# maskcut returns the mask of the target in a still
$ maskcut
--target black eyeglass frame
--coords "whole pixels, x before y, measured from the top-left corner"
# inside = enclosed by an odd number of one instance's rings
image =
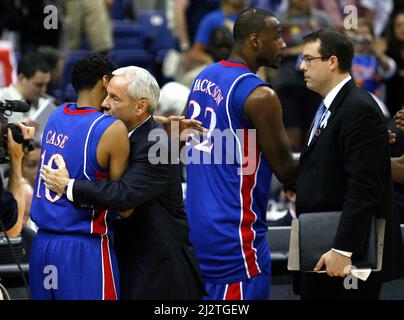
[[[330,59],[331,56],[326,57],[322,56],[317,57],[307,56],[301,56],[302,61],[304,61],[304,62],[309,64],[310,63],[314,60],[321,59],[322,61]]]

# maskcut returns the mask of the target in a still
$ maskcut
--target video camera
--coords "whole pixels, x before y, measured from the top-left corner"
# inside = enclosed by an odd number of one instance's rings
[[[8,128],[10,128],[14,140],[18,143],[23,145],[23,150],[25,154],[26,154],[34,149],[34,143],[33,139],[24,139],[20,128],[16,125],[12,123],[8,123],[6,116],[10,116],[14,112],[25,112],[29,111],[29,105],[24,102],[16,100],[0,100],[0,164],[9,162],[10,158],[7,151],[7,140]]]

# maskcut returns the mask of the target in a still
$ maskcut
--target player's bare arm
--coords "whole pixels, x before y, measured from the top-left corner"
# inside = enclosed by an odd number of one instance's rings
[[[119,180],[128,165],[129,148],[129,143],[127,127],[121,120],[117,120],[105,131],[101,138],[97,148],[97,159],[99,164],[104,168],[109,168],[109,176],[110,180]]]
[[[117,120],[105,131],[99,143],[97,150],[97,159],[100,165],[105,168],[109,167],[109,180],[119,180],[128,165],[128,160],[130,148],[129,143],[127,127],[121,120]],[[118,213],[122,216],[127,217],[133,213],[133,209]]]
[[[129,144],[127,127],[121,120],[117,120],[105,131],[101,138],[97,147],[97,160],[100,166],[104,168],[109,168],[109,179],[118,181],[128,165],[128,158],[130,149]],[[41,176],[44,181],[46,187],[55,192],[64,194],[66,185],[68,184],[70,177],[66,167],[55,158],[55,162],[58,168],[57,169],[53,169],[45,165],[41,167]],[[126,217],[132,214],[134,210],[128,210],[124,212],[119,212],[122,216]]]
[[[283,183],[291,182],[297,179],[298,171],[298,161],[294,159],[290,148],[285,128],[283,124],[281,104],[277,95],[273,90],[265,86],[260,86],[253,91],[247,99],[244,106],[244,114],[253,124],[257,131],[257,135],[258,143],[265,157],[279,180]]]

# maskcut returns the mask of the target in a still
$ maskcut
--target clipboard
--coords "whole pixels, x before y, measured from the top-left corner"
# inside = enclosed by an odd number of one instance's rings
[[[289,249],[288,262],[287,269],[290,271],[301,271],[300,269],[299,230],[299,219],[292,219]],[[376,272],[381,271],[382,267],[383,255],[384,242],[385,228],[385,219],[376,219],[376,228],[377,240],[376,244],[377,256],[377,267],[370,270]]]
[[[49,99],[38,108],[32,116],[32,119],[40,125],[42,129],[44,128],[48,120],[48,119],[54,110],[56,110],[56,107],[52,100]]]

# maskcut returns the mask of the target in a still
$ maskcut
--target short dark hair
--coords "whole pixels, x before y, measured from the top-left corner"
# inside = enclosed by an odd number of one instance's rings
[[[209,43],[207,48],[207,52],[212,56],[214,61],[216,62],[229,57],[233,46],[233,39],[232,34],[228,27],[222,25],[221,27],[214,29],[210,37]]]
[[[23,56],[20,61],[18,65],[18,71],[17,69],[18,74],[22,74],[28,79],[32,78],[38,70],[39,71],[46,73],[50,72],[50,68],[43,56],[40,53],[36,52],[30,52]]]
[[[98,54],[90,54],[78,60],[73,67],[71,77],[71,82],[73,87],[77,93],[82,90],[91,89],[95,86],[98,81],[105,75],[112,79],[112,72],[117,68],[115,64],[108,58]]]
[[[320,39],[320,45],[319,52],[321,56],[326,57],[337,56],[339,63],[339,68],[340,72],[350,72],[352,65],[352,60],[354,56],[354,49],[352,41],[344,31],[334,28],[328,28],[315,31],[309,34],[304,37],[304,43],[314,42]]]
[[[244,40],[252,33],[258,32],[264,30],[266,26],[265,20],[269,17],[275,17],[271,12],[261,9],[255,8],[246,8],[240,12],[235,22],[233,29],[233,37],[235,42]]]

